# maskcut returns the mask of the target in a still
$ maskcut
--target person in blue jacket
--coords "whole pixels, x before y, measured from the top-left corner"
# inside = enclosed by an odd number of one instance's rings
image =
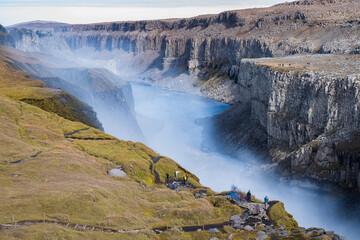
[[[269,198],[266,196],[264,197],[265,209],[267,209],[268,205]]]

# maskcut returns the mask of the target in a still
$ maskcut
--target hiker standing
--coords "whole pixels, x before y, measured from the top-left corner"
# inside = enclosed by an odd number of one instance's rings
[[[185,178],[185,184],[188,185],[188,175],[186,173]]]
[[[166,173],[166,178],[168,182],[169,180],[169,173]]]
[[[269,198],[266,196],[264,198],[265,207],[265,211],[267,209],[268,205]]]
[[[246,200],[250,202],[251,200],[251,194],[250,190],[249,190],[246,195]]]

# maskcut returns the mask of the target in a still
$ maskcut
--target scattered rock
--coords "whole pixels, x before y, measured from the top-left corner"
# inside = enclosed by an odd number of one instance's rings
[[[233,221],[235,223],[239,223],[243,221],[243,220],[240,216],[236,215],[232,216],[230,219],[230,221]]]
[[[246,226],[242,229],[249,231],[254,231],[254,228],[248,225]]]
[[[207,231],[209,232],[207,233],[212,234],[220,231],[216,228],[212,228]]]
[[[127,177],[127,174],[121,169],[112,169],[108,171],[108,175],[114,177]]]
[[[256,230],[259,231],[264,231],[265,229],[265,224],[260,224],[256,226]]]
[[[232,225],[232,227],[236,228],[240,228],[243,226],[239,223],[236,223]]]
[[[283,237],[285,237],[289,235],[290,233],[291,232],[286,230],[284,231],[279,232],[279,235]]]
[[[255,238],[257,240],[264,240],[268,238],[268,236],[266,235],[261,235]]]
[[[206,196],[206,193],[195,193],[194,196],[196,199],[203,198],[207,197]]]

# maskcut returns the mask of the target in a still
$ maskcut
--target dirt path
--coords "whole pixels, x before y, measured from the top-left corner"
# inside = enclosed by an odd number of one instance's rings
[[[28,226],[39,224],[52,224],[74,229],[81,231],[93,231],[113,233],[135,233],[146,230],[151,230],[156,233],[160,233],[171,228],[171,227],[156,228],[152,229],[146,228],[130,230],[126,230],[107,228],[88,225],[83,224],[69,223],[47,220],[23,220],[25,221],[20,221],[12,223],[6,224],[0,224],[0,230],[10,229]],[[185,226],[179,227],[185,232],[189,232],[198,231],[199,229],[204,230],[208,230],[214,228],[221,228],[227,225],[230,225],[230,222],[221,222],[223,223],[211,224],[200,225],[190,226]]]
[[[69,133],[64,133],[64,136],[67,137],[71,136],[79,132],[88,130],[91,128],[85,128],[83,129],[77,130],[73,132]]]

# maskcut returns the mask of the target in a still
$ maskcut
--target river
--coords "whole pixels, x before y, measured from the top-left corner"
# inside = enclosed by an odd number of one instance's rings
[[[209,99],[181,92],[173,92],[143,84],[132,83],[133,92],[138,122],[144,133],[147,145],[162,155],[168,156],[199,177],[202,184],[209,187],[218,192],[229,190],[233,184],[243,191],[251,190],[252,194],[261,200],[266,194],[270,199],[283,201],[287,211],[292,214],[301,227],[320,227],[329,230],[333,230],[337,233],[350,239],[359,239],[360,234],[359,223],[359,209],[358,204],[352,204],[352,198],[345,198],[338,195],[322,191],[316,185],[303,181],[281,182],[278,177],[271,177],[264,173],[265,164],[258,161],[256,156],[244,149],[239,157],[235,158],[222,154],[204,149],[202,127],[195,123],[196,119],[212,116],[227,109],[228,105]]]

